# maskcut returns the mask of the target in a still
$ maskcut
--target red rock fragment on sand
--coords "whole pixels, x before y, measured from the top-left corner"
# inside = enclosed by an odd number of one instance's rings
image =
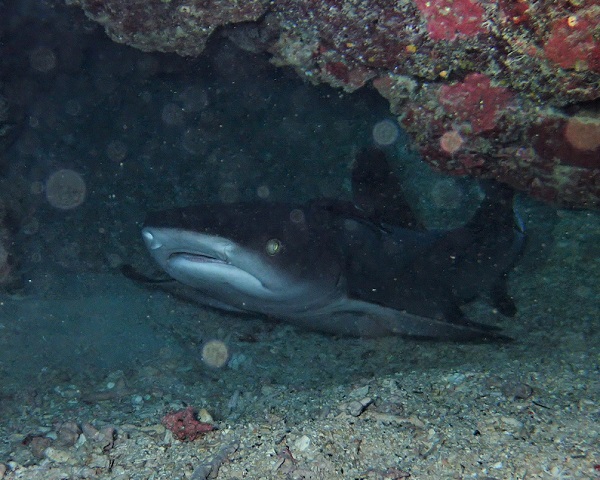
[[[194,409],[193,407],[189,406],[186,409],[166,414],[161,421],[164,426],[173,433],[175,437],[181,441],[193,441],[204,433],[211,431],[215,429],[214,425],[207,423],[203,423],[197,420]]]

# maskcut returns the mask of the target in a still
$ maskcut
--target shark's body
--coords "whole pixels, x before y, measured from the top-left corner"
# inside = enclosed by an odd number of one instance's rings
[[[320,200],[301,205],[266,202],[202,205],[158,212],[149,216],[143,229],[143,238],[153,258],[174,279],[194,289],[196,300],[208,306],[231,311],[261,314],[313,329],[338,334],[364,336],[403,335],[452,339],[502,338],[493,328],[466,320],[459,306],[483,293],[489,293],[495,306],[503,313],[514,314],[514,306],[506,293],[505,277],[520,254],[524,239],[512,211],[512,192],[500,186],[494,186],[471,221],[462,228],[441,232],[425,232],[410,211],[397,221],[399,206],[405,204],[395,184],[370,192],[369,177],[377,178],[378,168],[387,182],[394,177],[379,151],[361,153],[353,173],[354,202]]]

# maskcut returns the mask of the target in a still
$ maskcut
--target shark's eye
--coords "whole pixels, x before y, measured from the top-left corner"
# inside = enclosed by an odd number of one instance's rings
[[[279,253],[282,247],[282,246],[281,242],[277,239],[271,239],[267,241],[265,248],[267,254],[271,256],[273,256]]]

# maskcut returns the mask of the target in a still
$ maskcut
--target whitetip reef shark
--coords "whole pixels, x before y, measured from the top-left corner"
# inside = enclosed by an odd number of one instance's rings
[[[261,315],[283,320],[297,326],[334,334],[371,337],[397,335],[453,340],[509,340],[497,328],[471,321],[462,313],[461,306],[481,296],[487,297],[499,312],[513,316],[517,310],[507,291],[507,276],[520,256],[525,242],[524,226],[513,211],[513,190],[499,183],[487,183],[484,188],[486,196],[471,220],[462,227],[445,231],[426,231],[414,215],[402,195],[400,184],[381,150],[371,148],[361,151],[356,158],[352,174],[353,201],[319,199],[300,205],[264,201],[226,204],[214,203],[160,211],[149,215],[142,229],[142,237],[152,257],[171,278],[193,289],[195,301],[217,309]]]

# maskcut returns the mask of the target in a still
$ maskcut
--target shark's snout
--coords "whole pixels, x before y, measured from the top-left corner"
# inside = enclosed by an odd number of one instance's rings
[[[162,247],[162,243],[156,238],[148,228],[144,228],[142,231],[142,236],[149,250],[155,250],[161,247]]]

